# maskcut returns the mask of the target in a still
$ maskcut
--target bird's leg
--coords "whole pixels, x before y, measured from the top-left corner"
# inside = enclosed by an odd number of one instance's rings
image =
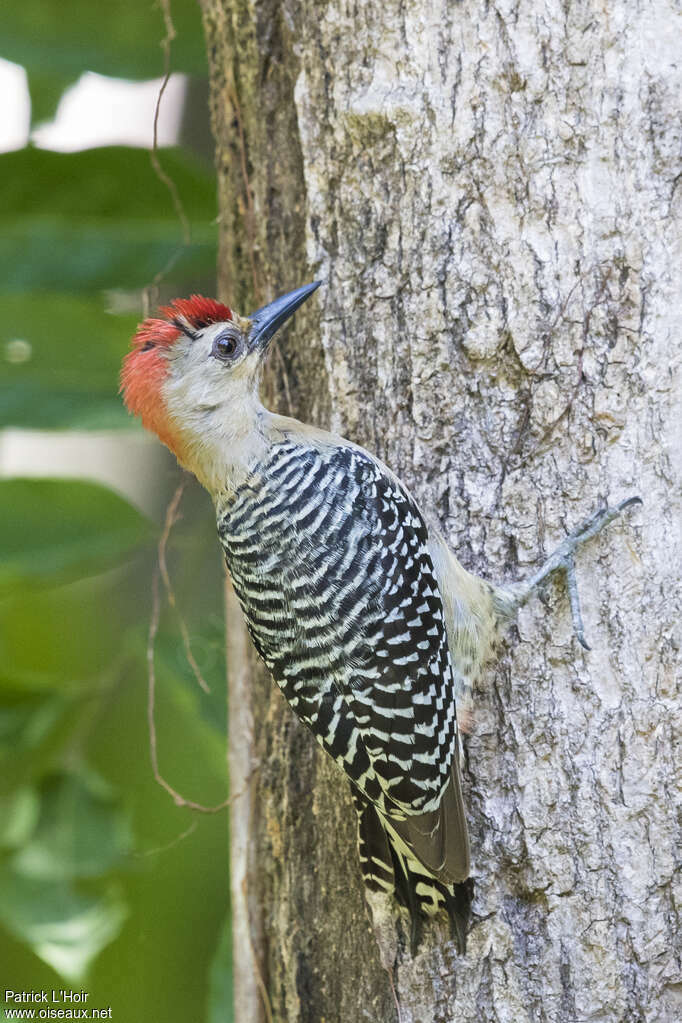
[[[643,503],[639,497],[630,497],[612,508],[606,507],[596,512],[569,534],[555,550],[536,573],[529,578],[507,588],[507,595],[509,599],[509,611],[514,612],[518,607],[522,606],[547,577],[558,571],[565,571],[574,630],[578,640],[585,649],[590,649],[584,635],[584,627],[580,607],[574,560],[575,553],[581,545],[599,533],[629,506]]]

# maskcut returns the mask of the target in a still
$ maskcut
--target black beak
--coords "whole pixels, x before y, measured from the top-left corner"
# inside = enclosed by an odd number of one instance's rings
[[[279,328],[320,285],[322,281],[317,281],[298,288],[262,307],[248,317],[251,322],[249,333],[249,348],[257,347],[263,350]]]

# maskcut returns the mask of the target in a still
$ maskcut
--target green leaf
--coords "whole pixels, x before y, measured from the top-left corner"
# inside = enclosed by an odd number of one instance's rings
[[[128,853],[132,841],[128,822],[108,785],[91,772],[82,771],[78,774],[56,774],[44,779],[40,791],[40,814],[37,827],[30,841],[19,850],[12,860],[13,869],[22,876],[49,881],[64,881],[98,876],[112,869]]]
[[[131,426],[134,422],[126,411],[118,394],[118,377],[122,358],[139,319],[136,315],[115,316],[107,313],[104,299],[45,293],[0,295],[0,428],[8,426],[36,428],[110,428]]]
[[[41,0],[23,0],[19,3],[4,5],[2,39],[0,43],[0,55],[27,68],[74,77],[87,68],[107,75],[142,79],[160,76],[163,72],[163,55],[160,44],[166,33],[159,3],[119,0],[113,4],[93,3],[89,0],[62,0],[58,3]],[[172,0],[170,7],[176,35],[171,52],[171,67],[174,71],[206,73],[206,61],[200,11],[195,0]]]
[[[54,770],[54,765],[63,756],[68,756],[73,747],[74,733],[88,724],[88,712],[92,713],[92,702],[55,692],[42,694],[17,691],[4,683],[0,692],[0,789],[4,794],[30,784],[37,788],[44,774]]]
[[[159,160],[177,188],[192,229],[192,245],[183,246],[181,229],[168,190],[152,170],[148,151],[110,146],[66,155],[30,148],[0,156],[0,218],[4,224],[0,240],[0,260],[3,266],[0,292],[40,290],[78,292],[118,288],[142,288],[172,261],[170,279],[192,286],[193,281],[215,280],[215,183],[212,168],[178,150],[163,150]]]
[[[69,707],[69,702],[58,695],[45,699],[34,694],[23,698],[8,698],[7,686],[3,685],[3,699],[0,705],[0,752],[7,751],[8,765],[3,765],[5,776],[17,762],[19,752],[29,751],[35,757],[34,751],[47,740]]]
[[[135,610],[125,589],[121,589],[121,573],[80,580],[65,586],[19,589],[0,603],[0,697],[13,692],[18,703],[33,696],[48,695],[51,690],[68,697],[93,696],[97,686],[110,677],[122,647],[122,634],[131,620],[135,621]]]
[[[60,99],[68,86],[74,83],[74,75],[46,72],[40,69],[33,69],[28,80],[31,104],[31,121],[33,128],[43,122],[54,119]]]
[[[38,819],[40,803],[37,791],[29,786],[23,786],[5,795],[0,795],[0,848],[15,848],[28,840],[36,825]]]
[[[8,222],[0,238],[0,261],[4,267],[0,286],[5,292],[38,289],[72,291],[93,291],[110,288],[139,289],[150,283],[159,271],[171,265],[174,278],[187,281],[211,279],[214,275],[215,251],[212,229],[194,230],[192,246],[182,247],[176,222],[121,223],[115,226],[94,221],[66,225],[57,218],[37,214],[20,224]]]
[[[177,227],[177,220],[166,186],[158,179],[152,167],[148,150],[123,147],[103,147],[72,153],[59,153],[31,147],[0,155],[0,169],[3,187],[0,191],[0,216],[17,222],[34,215],[39,206],[73,224],[94,219],[98,223],[115,227],[130,221],[157,222],[168,221]],[[159,152],[161,163],[176,185],[191,220],[212,221],[216,215],[215,180],[214,169],[181,149],[169,148]]]
[[[110,887],[103,896],[84,895],[77,892],[69,885],[62,882],[43,881],[24,877],[6,866],[0,872],[0,914],[6,929],[31,946],[37,956],[50,965],[68,980],[78,983],[84,979],[89,965],[102,949],[118,935],[126,915],[126,909],[115,887]]]
[[[234,1019],[232,967],[231,916],[228,912],[223,925],[219,942],[210,968],[209,989],[208,1023],[231,1023]]]
[[[149,535],[150,523],[123,498],[104,487],[80,481],[11,479],[0,481],[0,595],[12,593],[15,587],[23,585],[48,585],[99,573],[129,557]]]

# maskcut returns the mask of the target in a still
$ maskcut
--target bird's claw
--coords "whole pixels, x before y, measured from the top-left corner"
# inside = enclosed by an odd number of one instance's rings
[[[565,572],[574,632],[578,641],[585,650],[590,650],[591,648],[585,637],[573,553],[582,543],[599,533],[607,525],[622,513],[626,508],[635,504],[643,504],[642,500],[638,495],[624,500],[612,508],[607,507],[599,511],[570,534],[566,539],[574,542],[568,546],[572,548],[562,561],[562,566]]]
[[[528,597],[547,577],[557,571],[565,572],[574,631],[577,639],[584,649],[591,650],[585,637],[575,570],[574,557],[576,550],[585,542],[598,534],[627,508],[635,504],[643,504],[642,499],[637,495],[621,501],[617,506],[603,508],[592,515],[566,537],[535,575],[528,580],[517,590],[516,599],[517,605],[525,602]]]
[[[643,504],[642,500],[638,495],[624,500],[614,507],[605,507],[600,509],[587,519],[567,536],[557,550],[567,547],[571,551],[575,551],[578,546],[599,533],[628,507],[634,504]]]
[[[584,625],[581,612],[576,574],[575,573],[575,565],[573,557],[570,556],[566,558],[564,565],[571,612],[575,636],[586,651],[592,649],[586,640],[584,633]]]

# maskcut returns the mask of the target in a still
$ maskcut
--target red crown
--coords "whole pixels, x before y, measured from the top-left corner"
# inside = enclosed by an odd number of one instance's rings
[[[229,307],[213,299],[194,294],[188,299],[174,299],[169,306],[161,307],[160,312],[170,320],[181,317],[194,329],[201,329],[211,324],[233,319],[233,314]]]
[[[199,330],[211,324],[233,319],[233,314],[229,307],[213,299],[194,294],[189,299],[174,299],[170,305],[161,307],[159,311],[168,319],[147,318],[139,326],[132,340],[133,350],[138,351],[149,343],[168,347],[184,332],[178,322],[180,318],[191,330]]]

